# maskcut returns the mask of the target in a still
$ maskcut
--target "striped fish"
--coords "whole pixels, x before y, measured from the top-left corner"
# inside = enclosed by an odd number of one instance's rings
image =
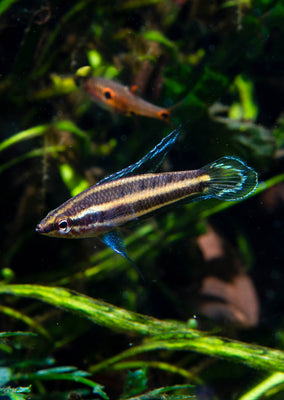
[[[224,157],[197,170],[159,173],[154,172],[161,163],[169,150],[175,142],[180,132],[180,128],[178,128],[161,141],[157,146],[138,162],[120,171],[105,178],[100,182],[67,201],[47,215],[36,228],[37,232],[53,237],[78,238],[100,236],[105,243],[115,251],[131,261],[128,256],[122,239],[116,229],[139,218],[144,217],[162,208],[180,202],[211,198],[218,198],[222,200],[240,200],[250,195],[255,189],[257,185],[257,173],[251,168],[246,165],[244,161],[234,157]]]

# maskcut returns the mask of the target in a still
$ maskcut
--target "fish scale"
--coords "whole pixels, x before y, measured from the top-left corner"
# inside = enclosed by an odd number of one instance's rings
[[[224,157],[196,170],[156,173],[152,172],[159,166],[167,153],[176,141],[181,129],[179,128],[172,132],[139,161],[108,177],[74,197],[68,200],[56,209],[50,212],[40,223],[36,228],[37,232],[50,236],[70,238],[78,238],[98,236],[116,252],[120,254],[130,261],[117,229],[122,226],[139,218],[144,217],[179,202],[212,198],[216,198],[228,201],[244,199],[252,193],[257,186],[257,173],[243,161],[235,157]],[[144,173],[146,168],[151,173]]]

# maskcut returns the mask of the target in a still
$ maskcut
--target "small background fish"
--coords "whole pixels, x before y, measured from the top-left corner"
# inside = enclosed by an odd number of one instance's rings
[[[88,78],[84,80],[83,87],[85,91],[98,105],[111,111],[123,114],[127,116],[132,116],[139,115],[151,118],[153,118],[169,122],[170,118],[170,109],[159,107],[144,100],[134,94],[135,88],[132,88],[132,91],[126,86],[114,81],[99,77],[94,77],[92,78]]]

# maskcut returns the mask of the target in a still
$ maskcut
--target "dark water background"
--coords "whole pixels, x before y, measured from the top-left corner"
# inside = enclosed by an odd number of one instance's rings
[[[0,147],[1,212],[0,249],[0,271],[2,284],[33,284],[65,287],[123,308],[158,318],[185,321],[192,319],[197,328],[230,338],[283,350],[284,338],[283,311],[283,177],[284,7],[281,1],[268,2],[263,0],[249,2],[201,1],[54,1],[24,1],[0,3],[0,106],[0,143],[9,143],[6,148]],[[140,268],[145,278],[142,283],[133,267],[93,239],[73,241],[46,238],[35,233],[35,226],[50,211],[71,197],[74,189],[94,184],[100,179],[138,160],[174,128],[186,122],[180,139],[163,164],[162,170],[196,169],[226,154],[241,157],[258,172],[260,182],[266,182],[256,195],[228,208],[217,200],[182,206],[122,230],[130,256]],[[32,386],[32,398],[71,399],[75,390],[82,399],[97,398],[80,384],[56,380],[23,379],[23,374],[54,366],[72,366],[88,372],[91,366],[140,343],[141,339],[132,334],[122,334],[93,324],[85,319],[33,300],[1,294],[0,331],[34,331],[30,324],[10,314],[2,307],[9,307],[41,323],[50,335],[48,340],[12,343],[10,352],[0,350],[0,367],[9,369],[11,381],[3,379],[2,384],[14,386]],[[198,388],[190,393],[200,399],[237,399],[268,375],[244,365],[189,352],[160,352],[139,355],[136,359],[167,362],[193,372],[192,380],[159,368],[148,368],[144,391],[171,385],[191,383]],[[115,80],[128,86],[137,85],[137,94],[160,107],[173,107],[170,124],[151,118],[120,115],[96,105],[73,79],[82,66],[91,66],[93,75]],[[90,378],[102,385],[110,398],[131,397],[129,372],[106,370]],[[83,273],[101,265],[100,257],[107,260],[99,272]],[[12,144],[4,141],[25,130]],[[284,391],[278,390],[271,398],[281,400]]]

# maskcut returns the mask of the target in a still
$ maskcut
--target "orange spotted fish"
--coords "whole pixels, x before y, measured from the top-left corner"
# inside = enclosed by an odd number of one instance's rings
[[[121,226],[179,202],[188,202],[195,200],[214,198],[225,200],[239,200],[245,198],[253,192],[257,185],[257,173],[243,161],[234,157],[223,157],[200,169],[161,173],[154,173],[167,153],[176,141],[180,131],[180,127],[172,132],[139,161],[105,178],[98,183],[70,199],[48,214],[36,227],[36,231],[49,236],[65,238],[79,238],[99,236],[103,242],[132,263],[127,254],[124,243],[117,230]]]
[[[86,79],[83,85],[84,89],[97,104],[112,111],[123,114],[128,116],[139,115],[162,120],[169,122],[170,118],[170,113],[169,109],[156,106],[157,105],[152,104],[133,94],[134,89],[131,90],[126,86],[114,81],[98,77],[95,77]]]

